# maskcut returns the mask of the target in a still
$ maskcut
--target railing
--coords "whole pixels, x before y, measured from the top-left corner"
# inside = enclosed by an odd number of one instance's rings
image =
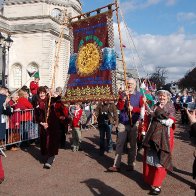
[[[0,136],[0,150],[3,155],[6,156],[3,150],[6,147],[15,144],[20,144],[25,141],[27,141],[38,138],[38,124],[34,123],[34,110],[32,109],[28,109],[26,110],[22,110],[14,111],[12,115],[10,116],[4,116],[4,119],[6,123],[6,130],[0,130],[1,131]]]

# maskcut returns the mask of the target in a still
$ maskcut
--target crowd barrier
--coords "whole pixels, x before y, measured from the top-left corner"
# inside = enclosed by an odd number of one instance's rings
[[[19,145],[23,142],[35,139],[37,139],[39,135],[38,132],[38,124],[34,123],[34,110],[32,109],[28,109],[26,110],[22,110],[14,111],[12,115],[10,116],[3,116],[4,122],[6,122],[6,130],[0,130],[0,149],[1,153],[5,156],[5,155],[2,150],[8,146],[15,144],[19,144]]]

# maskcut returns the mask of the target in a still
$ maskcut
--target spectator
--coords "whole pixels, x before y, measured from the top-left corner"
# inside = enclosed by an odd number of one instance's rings
[[[9,105],[8,104],[9,100],[10,102],[10,98],[6,95],[8,95],[8,91],[7,88],[0,87],[0,120],[1,118],[0,127],[0,140],[3,144],[4,139],[5,141],[6,127],[6,123],[5,114],[7,115],[11,115],[11,109]],[[4,175],[4,171],[1,159],[1,154],[0,156],[0,185],[4,180],[5,176]]]
[[[180,98],[181,112],[181,118],[182,124],[188,124],[188,118],[185,108],[186,108],[188,103],[193,101],[193,100],[192,96],[188,95],[188,90],[185,89],[183,92],[183,94]]]
[[[31,81],[30,84],[30,89],[32,96],[36,94],[37,94],[37,90],[39,87],[39,83],[40,77],[39,76],[39,72],[36,72],[34,75],[34,81]]]
[[[23,90],[19,90],[18,94],[19,96],[17,104],[17,108],[15,109],[19,108],[21,111],[22,109],[20,119],[21,119],[20,124],[20,133],[22,133],[22,140],[28,140],[28,131],[30,130],[31,122],[33,118],[33,117],[30,110],[29,112],[29,109],[33,109],[33,107],[29,100],[28,99],[28,94],[27,92]],[[20,145],[23,146],[27,146],[29,145],[27,141],[26,143],[25,141]]]
[[[12,109],[12,114],[9,119],[9,128],[7,136],[8,140],[8,143],[13,143],[19,141],[20,141],[20,117],[21,117],[20,113],[20,109],[17,104],[18,104],[18,98],[19,100],[18,92],[14,92],[11,96],[11,99],[9,103]],[[15,144],[8,147],[13,151],[18,150],[17,146]]]

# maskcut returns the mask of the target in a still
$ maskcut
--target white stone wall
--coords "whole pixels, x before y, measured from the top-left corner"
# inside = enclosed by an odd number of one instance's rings
[[[43,3],[36,3],[34,4],[18,4],[11,6],[10,5],[8,6],[5,5],[4,8],[4,16],[9,17],[7,18],[18,17],[26,17],[33,16],[46,15],[48,11],[47,6],[48,8],[47,4]]]
[[[3,16],[7,18],[13,20],[7,20],[0,18],[0,26],[4,21],[7,26],[12,32],[12,38],[14,42],[9,52],[8,73],[8,83],[10,89],[14,89],[15,85],[13,69],[16,64],[21,66],[22,70],[22,85],[26,85],[29,86],[29,83],[34,79],[29,77],[27,70],[31,64],[35,64],[39,68],[40,76],[40,85],[46,85],[51,87],[53,75],[55,71],[55,87],[59,86],[63,87],[65,83],[66,78],[69,64],[70,48],[69,36],[69,32],[68,28],[65,28],[63,37],[60,49],[59,54],[58,64],[56,65],[55,50],[56,46],[55,41],[59,39],[59,35],[62,29],[61,25],[50,18],[53,9],[57,8],[61,10],[65,10],[66,8],[68,15],[70,12],[73,16],[81,14],[72,7],[70,7],[72,2],[77,4],[73,5],[80,9],[80,3],[76,0],[67,0],[67,7],[65,4],[65,0],[63,5],[52,3],[51,4],[52,0],[51,0],[49,4],[45,3],[33,3],[26,0],[26,3],[20,2],[20,4],[11,5],[12,2],[19,2],[19,0],[15,1],[10,0],[10,1],[7,0],[4,9]],[[44,16],[44,18],[39,18],[40,16]],[[53,2],[61,2],[59,0]],[[56,66],[54,71],[54,64]]]

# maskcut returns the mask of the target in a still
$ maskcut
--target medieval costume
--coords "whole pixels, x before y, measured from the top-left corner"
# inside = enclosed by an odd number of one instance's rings
[[[38,124],[39,124],[40,136],[40,144],[41,154],[47,158],[47,162],[46,162],[44,167],[48,169],[50,169],[55,158],[55,155],[57,155],[60,144],[60,139],[61,133],[60,129],[61,119],[62,116],[59,116],[59,110],[62,108],[59,108],[59,104],[55,104],[60,99],[53,97],[52,96],[51,105],[49,109],[49,113],[48,120],[45,118],[47,117],[48,105],[49,98],[50,97],[46,96],[46,91],[44,87],[39,87],[38,92],[39,97],[40,97],[41,92],[45,94],[44,98],[40,98],[38,99],[37,104],[35,108],[35,119]],[[64,111],[60,111],[60,115],[64,115]],[[47,126],[44,125],[48,124],[47,125]]]
[[[144,163],[143,167],[144,181],[148,184],[152,186],[152,190],[151,190],[150,194],[154,195],[158,195],[161,191],[161,187],[162,183],[166,176],[167,172],[172,170],[171,154],[173,149],[174,143],[174,134],[175,124],[174,126],[175,118],[175,108],[171,102],[167,102],[164,107],[156,106],[153,118],[143,144],[145,150],[144,153]]]
[[[116,146],[116,152],[114,162],[112,167],[108,168],[108,171],[114,172],[119,171],[121,162],[121,158],[125,144],[128,142],[129,146],[128,150],[127,171],[133,171],[136,164],[137,149],[137,145],[138,125],[140,116],[141,108],[144,105],[143,98],[142,94],[136,90],[136,81],[132,78],[128,80],[128,90],[123,93],[120,97],[117,104],[117,107],[120,112],[119,117],[119,123],[117,128],[118,130],[118,134]]]

